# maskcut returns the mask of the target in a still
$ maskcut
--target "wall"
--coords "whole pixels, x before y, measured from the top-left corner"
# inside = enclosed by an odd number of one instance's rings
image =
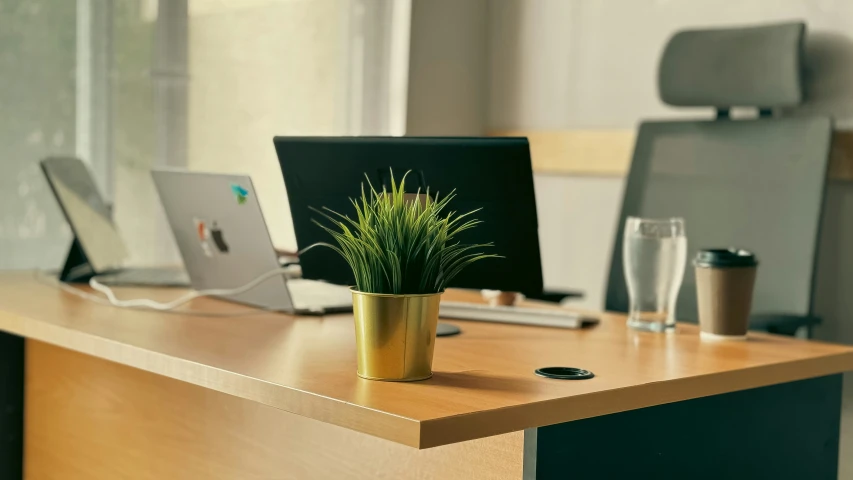
[[[344,100],[339,82],[344,75],[342,59],[345,33],[342,28],[345,3],[335,1],[292,1],[270,0],[249,2],[247,7],[204,10],[190,15],[189,166],[193,170],[249,174],[252,178],[274,245],[294,250],[296,246],[285,188],[272,140],[274,135],[340,135],[341,116],[347,111],[340,106]]]
[[[487,70],[487,2],[483,0],[413,0],[410,37],[409,78],[406,135],[483,135],[486,126]]]
[[[140,16],[140,6],[130,2],[119,2],[114,15],[114,83],[116,108],[115,135],[116,204],[115,219],[132,255],[131,264],[145,265],[181,262],[150,175],[150,168],[169,166],[200,171],[251,175],[274,245],[287,249],[296,248],[284,184],[271,138],[276,135],[340,135],[346,109],[341,107],[343,100],[345,18],[347,3],[331,0],[246,0],[230,2],[191,0],[182,4],[176,0],[148,1]],[[173,50],[180,48],[187,50],[183,56]]]
[[[162,121],[161,108],[167,102],[160,102],[158,87],[167,81],[170,85],[186,87],[186,61],[182,62],[183,69],[159,67],[161,52],[156,46],[162,44],[156,37],[167,19],[173,25],[178,22],[186,22],[186,2],[172,0],[171,8],[157,13],[157,2],[151,0],[153,10],[147,15],[140,15],[140,4],[132,1],[115,2],[112,12],[111,44],[109,50],[112,54],[111,82],[113,107],[112,138],[113,150],[110,157],[114,174],[113,218],[129,252],[128,265],[152,265],[181,264],[180,256],[174,243],[150,175],[150,168],[166,166],[159,153],[162,132],[167,131],[171,137],[184,137],[185,129],[168,129],[173,121]],[[169,18],[176,8],[183,18]],[[176,107],[185,109],[185,101]],[[173,49],[179,51],[180,47],[174,44]]]
[[[564,45],[567,36],[563,16],[572,10],[573,3],[564,0],[537,2],[493,1],[413,0],[412,13],[407,122],[407,135],[482,135],[498,126],[505,128],[546,128],[559,125],[566,119],[565,110],[551,108],[568,96],[568,66],[557,63],[553,56],[536,54],[539,45]],[[535,181],[545,285],[555,288],[586,291],[585,305],[601,304],[606,272],[601,266],[610,255],[611,241],[590,242],[590,237],[612,235],[623,182],[621,178],[576,178],[536,173]],[[585,207],[590,201],[597,205],[594,211]],[[564,56],[560,49],[549,50],[554,55]],[[505,123],[494,119],[508,119]]]
[[[624,183],[624,179],[620,177],[585,177],[545,174],[541,173],[534,175],[539,226],[540,245],[543,267],[543,279],[546,287],[566,291],[584,291],[584,298],[575,304],[595,310],[603,308],[606,284]]]
[[[841,95],[845,100],[842,108],[848,112],[852,93],[844,88],[853,71],[853,63],[833,62],[837,57],[852,58],[853,3],[839,0],[750,0],[730,1],[708,0],[610,0],[603,2],[580,0],[497,0],[489,3],[490,72],[491,86],[488,121],[489,129],[633,128],[640,118],[707,115],[707,110],[679,109],[664,106],[657,97],[656,84],[658,58],[668,38],[677,30],[690,27],[745,25],[802,19],[806,21],[811,35],[807,47],[813,67],[830,67],[832,72],[821,71],[821,77],[810,85],[813,100],[822,101],[818,107],[825,111],[830,98],[837,101]],[[841,126],[852,125],[853,116],[841,114]]]

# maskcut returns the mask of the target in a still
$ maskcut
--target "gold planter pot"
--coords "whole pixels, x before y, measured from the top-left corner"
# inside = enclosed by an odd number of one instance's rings
[[[357,372],[360,377],[372,380],[397,381],[413,381],[426,379],[432,377],[432,364],[441,293],[414,295],[397,295],[365,293],[352,289],[357,352]]]

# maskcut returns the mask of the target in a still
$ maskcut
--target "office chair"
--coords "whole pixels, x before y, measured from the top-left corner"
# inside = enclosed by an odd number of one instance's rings
[[[688,242],[688,265],[677,301],[676,318],[680,321],[697,322],[696,284],[691,262],[699,248],[736,246],[754,251],[760,261],[753,299],[750,328],[792,335],[801,327],[810,327],[820,321],[812,312],[813,283],[832,130],[829,117],[777,117],[773,109],[801,103],[800,60],[805,25],[800,22],[760,27],[679,32],[670,39],[659,66],[659,94],[665,103],[677,106],[711,106],[717,110],[717,119],[641,123],[624,196],[613,252],[606,296],[607,310],[628,312],[629,298],[623,274],[622,246],[625,220],[628,216],[663,218],[684,217]],[[759,107],[758,119],[732,120],[728,115],[731,106]]]

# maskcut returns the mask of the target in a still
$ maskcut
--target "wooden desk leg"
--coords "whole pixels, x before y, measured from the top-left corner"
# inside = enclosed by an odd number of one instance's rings
[[[524,479],[678,478],[703,479],[836,479],[838,470],[842,375],[828,376],[675,403],[534,429],[525,430]]]
[[[23,418],[24,398],[24,338],[0,332],[0,479],[19,479],[23,477],[23,434],[24,422]]]

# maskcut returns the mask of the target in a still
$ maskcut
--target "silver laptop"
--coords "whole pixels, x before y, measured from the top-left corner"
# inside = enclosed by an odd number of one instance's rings
[[[60,280],[68,282],[83,282],[96,275],[101,283],[112,285],[163,286],[187,287],[190,280],[181,268],[130,268],[122,266],[129,254],[124,242],[111,218],[109,208],[100,193],[88,168],[81,159],[70,157],[53,157],[44,159],[40,163],[44,174],[59,205],[75,236],[65,267],[60,275]]]
[[[273,245],[251,180],[249,176],[192,172],[180,170],[153,170],[152,176],[194,289],[199,290],[236,288],[245,285],[267,272],[280,268],[279,259]],[[293,313],[306,313],[319,314],[352,310],[351,292],[346,287],[311,280],[287,278],[277,274],[244,293],[223,297],[230,300],[263,308]]]

